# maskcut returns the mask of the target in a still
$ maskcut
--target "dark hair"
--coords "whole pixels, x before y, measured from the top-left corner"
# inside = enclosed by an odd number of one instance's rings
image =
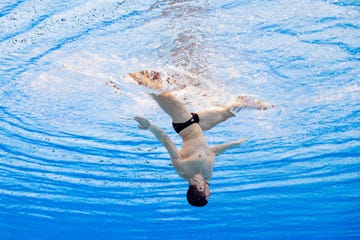
[[[206,198],[206,196],[205,192],[200,192],[195,185],[189,185],[189,188],[187,192],[187,199],[190,205],[196,206],[197,207],[201,207],[205,206],[208,202]]]

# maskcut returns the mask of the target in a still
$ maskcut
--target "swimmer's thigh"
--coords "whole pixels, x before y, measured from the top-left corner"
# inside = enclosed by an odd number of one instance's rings
[[[171,116],[173,122],[176,123],[182,123],[188,121],[192,116],[183,103],[179,101],[176,97],[172,95],[169,91],[165,91],[159,95],[153,95],[153,98],[166,113]]]

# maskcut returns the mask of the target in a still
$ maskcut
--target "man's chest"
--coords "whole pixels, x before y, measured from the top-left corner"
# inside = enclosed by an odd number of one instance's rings
[[[181,177],[188,179],[194,177],[194,175],[201,174],[205,180],[205,178],[211,178],[215,157],[211,150],[207,152],[205,151],[197,151],[192,154],[186,158],[180,161],[180,162],[178,166],[174,166],[178,172]]]

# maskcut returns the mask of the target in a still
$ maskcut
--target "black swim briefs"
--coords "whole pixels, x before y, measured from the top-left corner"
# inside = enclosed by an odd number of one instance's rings
[[[172,123],[174,130],[178,133],[179,133],[186,128],[195,123],[199,123],[200,120],[198,114],[194,113],[190,113],[192,114],[192,117],[187,121],[183,123]]]

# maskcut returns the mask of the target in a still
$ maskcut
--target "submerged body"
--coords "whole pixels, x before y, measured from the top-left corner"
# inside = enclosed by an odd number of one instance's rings
[[[170,154],[172,164],[179,176],[187,180],[189,184],[189,189],[187,195],[188,201],[191,205],[198,206],[203,206],[207,204],[210,195],[209,182],[212,176],[213,168],[216,156],[231,148],[238,146],[246,140],[243,138],[233,142],[218,145],[210,147],[207,142],[203,132],[228,119],[236,115],[232,112],[237,112],[243,108],[266,109],[272,105],[250,97],[239,97],[236,102],[218,109],[208,110],[197,113],[190,113],[185,106],[168,91],[163,91],[160,74],[156,72],[141,71],[137,73],[129,74],[131,78],[140,84],[158,91],[158,94],[150,94],[153,98],[164,111],[171,117],[175,131],[182,137],[183,143],[180,152],[166,133],[146,119],[138,116],[134,118],[139,124],[139,128],[151,131],[155,136],[164,146]]]
[[[204,136],[199,124],[193,124],[182,131],[180,134],[183,140],[183,144],[180,150],[181,161],[178,161],[174,166],[180,176],[189,181],[193,179],[206,181],[210,180],[212,176],[212,172],[215,159],[215,154],[210,148]]]

